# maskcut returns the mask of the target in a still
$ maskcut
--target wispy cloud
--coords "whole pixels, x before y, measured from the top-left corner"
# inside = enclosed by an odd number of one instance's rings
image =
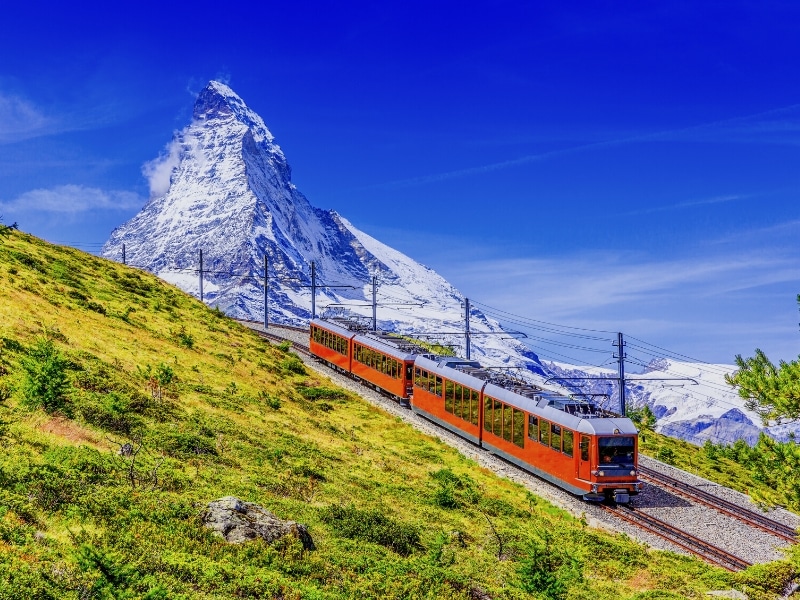
[[[792,258],[778,259],[771,257],[729,257],[643,262],[634,263],[624,256],[597,256],[584,258],[496,260],[472,263],[455,277],[462,285],[479,286],[503,304],[526,302],[555,319],[567,319],[598,308],[641,302],[654,303],[657,297],[678,296],[689,293],[696,297],[719,295],[786,281],[796,281],[800,276],[800,268]]]
[[[90,187],[70,184],[47,189],[38,189],[27,191],[9,202],[0,202],[0,210],[11,215],[31,213],[43,213],[74,214],[97,210],[110,211],[139,209],[146,201],[136,193],[122,190],[112,190],[108,191]]]
[[[18,141],[43,134],[54,125],[53,119],[45,115],[42,110],[26,99],[16,95],[5,94],[0,91],[0,143],[5,143]]]
[[[692,208],[702,206],[727,203],[752,197],[749,195],[724,195],[704,199],[681,202],[669,205],[641,209],[624,213],[623,216],[632,216]]]
[[[503,169],[598,149],[617,147],[637,143],[653,141],[718,141],[721,135],[726,141],[736,141],[735,137],[745,136],[747,142],[754,141],[753,135],[760,133],[795,133],[798,129],[798,121],[786,119],[785,116],[799,110],[800,104],[794,104],[753,114],[714,121],[678,128],[577,145],[557,150],[527,155],[512,159],[457,170],[387,182],[368,186],[363,189],[389,189],[422,185],[469,176],[488,173]]]

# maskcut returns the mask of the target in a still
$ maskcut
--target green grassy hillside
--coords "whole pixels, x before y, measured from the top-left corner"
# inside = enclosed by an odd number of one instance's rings
[[[748,588],[752,597],[771,597],[768,588],[787,572],[785,566],[758,567],[736,576],[686,557],[650,550],[626,537],[598,531],[513,484],[482,469],[436,439],[421,434],[307,368],[284,346],[275,346],[153,276],[70,249],[52,246],[24,234],[14,233],[0,242],[0,549],[0,599],[37,598],[663,598],[700,597],[707,589]],[[318,550],[308,552],[292,539],[270,547],[260,541],[232,547],[203,528],[199,518],[205,503],[228,494],[259,503],[280,517],[307,524]],[[118,452],[131,443],[131,457]]]

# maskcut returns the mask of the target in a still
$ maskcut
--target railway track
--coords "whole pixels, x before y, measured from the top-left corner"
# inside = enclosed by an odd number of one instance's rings
[[[662,488],[739,520],[753,527],[758,528],[784,540],[793,543],[797,543],[797,533],[795,529],[787,525],[774,520],[767,516],[721,498],[687,483],[646,467],[639,465],[639,472],[641,477],[652,482]]]
[[[603,510],[617,518],[665,540],[678,547],[711,563],[731,571],[746,569],[751,563],[689,533],[671,525],[650,514],[635,509],[629,506],[613,505],[599,505]],[[784,539],[793,542],[797,541],[795,531],[790,527],[759,514],[698,489],[690,485],[646,467],[640,465],[639,470],[642,477],[667,490],[681,495],[706,506]],[[271,341],[282,343],[289,341],[293,350],[312,358],[308,346],[273,332],[267,332],[254,328],[259,335]],[[305,333],[305,328],[290,327],[282,326],[278,327]]]
[[[742,570],[753,564],[697,537],[673,526],[649,514],[638,511],[632,507],[619,505],[614,506],[606,505],[601,505],[603,509],[617,517],[664,539],[698,557],[731,571],[737,571]]]

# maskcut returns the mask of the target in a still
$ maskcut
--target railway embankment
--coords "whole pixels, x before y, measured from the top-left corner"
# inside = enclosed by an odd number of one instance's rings
[[[787,549],[794,543],[789,535],[800,526],[800,516],[782,509],[763,510],[746,495],[644,455],[640,455],[640,464],[650,476],[643,477],[646,484],[642,493],[635,497],[631,504],[633,511],[641,515],[639,519],[586,502],[479,448],[473,444],[417,415],[376,391],[322,365],[305,353],[303,357],[307,365],[322,372],[336,382],[424,432],[439,438],[482,466],[523,485],[533,493],[586,520],[590,525],[610,531],[621,531],[655,548],[696,555],[726,568],[740,569],[749,564],[770,562],[785,559]],[[304,328],[271,325],[266,332],[276,340],[289,340],[300,353],[307,351],[308,335]],[[703,544],[733,558],[715,561],[712,553],[698,550]],[[249,322],[248,326],[264,334],[263,324]],[[686,539],[680,541],[674,531],[681,532]],[[649,516],[650,523],[647,527],[642,524]],[[667,478],[673,482],[669,486],[663,478]],[[759,516],[763,517],[760,523],[755,520]]]

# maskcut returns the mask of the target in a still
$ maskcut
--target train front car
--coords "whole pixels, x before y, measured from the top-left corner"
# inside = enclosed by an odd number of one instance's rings
[[[478,444],[493,453],[589,501],[612,499],[619,503],[625,503],[642,488],[637,476],[638,433],[631,420],[603,411],[591,402],[575,399],[544,390],[518,379],[482,367],[473,361],[417,357],[412,408],[428,418]]]

